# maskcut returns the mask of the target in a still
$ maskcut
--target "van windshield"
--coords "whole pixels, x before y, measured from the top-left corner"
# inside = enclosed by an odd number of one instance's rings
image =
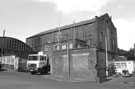
[[[28,60],[38,60],[37,56],[29,56]]]
[[[46,61],[46,56],[40,56],[40,60],[42,60]]]

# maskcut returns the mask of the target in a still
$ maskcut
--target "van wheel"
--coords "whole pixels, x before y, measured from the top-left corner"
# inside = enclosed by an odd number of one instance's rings
[[[47,70],[46,67],[43,67],[41,70],[40,74],[47,74]]]
[[[36,74],[36,72],[32,71],[31,74]]]
[[[44,68],[42,68],[40,72],[41,75],[45,74],[44,73]]]
[[[40,73],[42,76],[44,74],[43,70],[41,70]]]

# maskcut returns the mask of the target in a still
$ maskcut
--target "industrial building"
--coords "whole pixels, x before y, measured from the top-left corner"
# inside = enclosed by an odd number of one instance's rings
[[[107,14],[105,14],[101,16],[95,16],[95,18],[88,20],[79,22],[53,29],[48,30],[37,34],[27,38],[26,42],[34,51],[39,52],[43,52],[50,55],[49,57],[51,68],[51,74],[56,76],[67,77],[73,78],[84,79],[87,81],[96,82],[100,82],[105,80],[107,75],[107,68],[109,64],[117,55],[117,31],[112,21],[112,18]]]
[[[35,53],[34,50],[25,43],[15,38],[9,37],[3,36],[5,37],[0,37],[0,61],[4,67],[13,68],[15,68],[17,71],[19,62],[25,61],[26,63],[28,55],[28,54]],[[16,69],[15,67],[16,65]]]

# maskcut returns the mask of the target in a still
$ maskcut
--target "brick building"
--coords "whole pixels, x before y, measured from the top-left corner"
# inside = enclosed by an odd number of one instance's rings
[[[84,79],[92,82],[103,81],[106,77],[106,68],[110,61],[112,61],[117,55],[117,32],[115,27],[111,19],[108,14],[105,14],[101,16],[100,17],[96,16],[92,19],[68,25],[58,28],[57,28],[42,32],[27,38],[26,43],[31,47],[37,52],[42,51],[45,53],[49,53],[50,57],[50,62],[52,70],[52,75],[67,77]]]

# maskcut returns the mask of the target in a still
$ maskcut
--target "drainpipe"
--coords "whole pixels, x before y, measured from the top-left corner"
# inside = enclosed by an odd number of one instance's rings
[[[106,76],[108,76],[108,48],[107,37],[105,37],[105,44],[106,56],[106,70],[107,68],[106,72]]]

